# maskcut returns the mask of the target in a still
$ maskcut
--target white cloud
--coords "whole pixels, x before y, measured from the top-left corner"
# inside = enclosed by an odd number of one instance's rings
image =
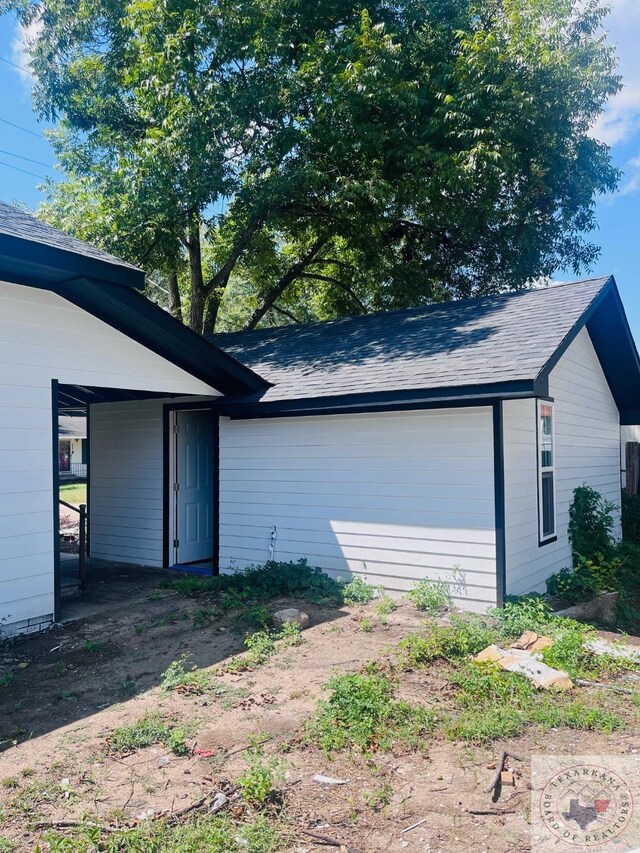
[[[640,156],[637,156],[628,162],[625,169],[625,179],[619,191],[619,195],[628,195],[640,190]]]
[[[18,23],[15,29],[14,36],[11,43],[11,52],[12,60],[19,68],[16,70],[22,80],[26,85],[30,86],[33,81],[33,76],[30,70],[31,59],[30,54],[30,49],[37,39],[42,27],[40,19],[35,19],[32,23],[25,27]]]
[[[620,144],[630,139],[640,128],[640,62],[638,62],[638,44],[640,40],[640,3],[636,0],[609,0],[611,12],[605,24],[609,34],[608,42],[616,47],[619,61],[618,72],[623,78],[623,89],[609,101],[605,111],[593,128],[593,136],[610,145]]]

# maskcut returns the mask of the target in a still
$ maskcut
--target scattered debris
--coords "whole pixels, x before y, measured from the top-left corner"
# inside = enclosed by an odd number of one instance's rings
[[[511,644],[510,648],[528,651],[529,652],[541,651],[553,645],[553,640],[549,637],[540,635],[533,631],[525,631],[518,640]]]
[[[473,658],[478,662],[493,662],[506,671],[517,673],[526,677],[534,683],[537,687],[545,689],[570,689],[575,685],[567,673],[553,669],[542,662],[528,652],[514,648],[504,650],[495,645],[490,645]]]
[[[632,662],[640,664],[640,647],[614,643],[603,639],[593,639],[587,641],[584,645],[590,651],[599,656],[605,655],[620,659],[628,660]]]
[[[575,679],[575,683],[580,686],[589,687],[600,689],[610,690],[614,692],[638,696],[639,694],[638,690],[630,689],[614,684],[608,684],[581,679]]]
[[[401,834],[403,834],[407,833],[420,826],[424,824],[427,820],[428,819],[424,818],[419,821],[418,821],[402,830],[401,829]]]
[[[507,756],[517,761],[521,762],[523,759],[519,756],[504,749],[503,749],[499,755],[495,765],[496,772],[490,784],[486,790],[486,794],[496,790],[499,782],[501,781]]]
[[[210,813],[214,813],[218,811],[224,807],[229,801],[227,796],[222,792],[217,792],[214,796],[212,803],[209,809]]]
[[[287,608],[273,613],[273,623],[275,628],[281,628],[286,624],[296,624],[302,629],[309,627],[309,617],[307,613],[295,608]]]
[[[217,754],[217,750],[207,749],[201,749],[197,748],[193,750],[193,754],[199,757],[204,758],[209,758],[213,757]]]
[[[350,780],[334,778],[334,777],[325,776],[321,774],[317,774],[313,777],[313,781],[320,784],[329,785],[343,785],[348,784]]]
[[[250,696],[240,701],[236,707],[238,707],[244,710],[249,710],[254,707],[259,707],[276,703],[276,697],[267,693],[262,693],[257,696]]]

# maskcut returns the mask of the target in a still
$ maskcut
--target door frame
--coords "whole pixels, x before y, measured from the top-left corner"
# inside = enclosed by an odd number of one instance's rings
[[[173,480],[172,473],[175,463],[175,448],[172,439],[176,411],[209,411],[213,420],[213,451],[212,456],[214,469],[212,481],[213,489],[213,513],[212,526],[213,534],[212,575],[219,575],[219,418],[215,411],[216,402],[211,401],[197,402],[169,403],[163,405],[163,566],[168,569],[174,564],[172,560],[173,540],[172,530],[175,524],[175,502],[173,498]]]

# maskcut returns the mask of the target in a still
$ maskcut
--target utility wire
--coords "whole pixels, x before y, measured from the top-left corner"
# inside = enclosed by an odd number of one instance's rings
[[[4,166],[15,170],[23,173],[29,175],[39,178],[43,180],[47,180],[46,176],[41,175],[21,168],[5,162],[0,160],[0,166]]]
[[[0,154],[4,154],[13,157],[39,165],[43,166],[49,169],[54,169],[55,167],[42,161],[16,154],[13,152],[6,150],[0,148]]]
[[[15,63],[3,57],[0,57],[0,61],[15,68],[24,72],[30,75],[31,73],[30,71],[22,66]]]
[[[31,135],[44,140],[44,138],[41,134],[28,129],[3,118],[0,118],[0,122],[11,126],[15,128],[23,131]]]

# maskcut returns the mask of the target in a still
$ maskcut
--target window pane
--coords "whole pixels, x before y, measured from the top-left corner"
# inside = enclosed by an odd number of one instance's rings
[[[546,468],[553,466],[552,426],[552,408],[550,405],[540,404],[540,439],[541,445],[540,449],[541,457],[540,459],[541,467]]]
[[[542,533],[543,537],[551,536],[555,533],[554,512],[554,481],[552,472],[542,473],[541,485],[542,513]]]

